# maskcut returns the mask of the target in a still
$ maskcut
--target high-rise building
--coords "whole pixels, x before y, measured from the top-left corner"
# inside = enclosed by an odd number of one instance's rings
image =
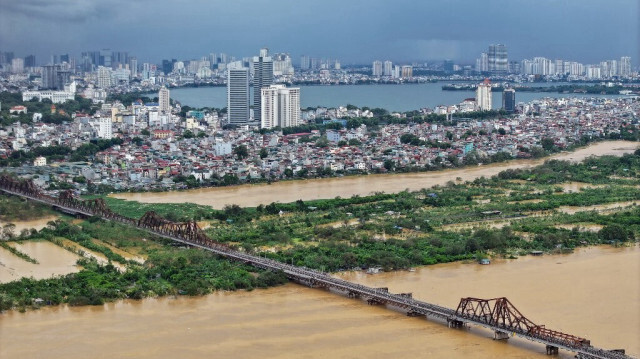
[[[280,53],[273,56],[273,72],[274,76],[293,75],[294,73],[294,68],[293,68],[290,55],[285,53]]]
[[[97,72],[97,86],[100,88],[105,89],[110,87],[111,85],[111,69],[103,66],[99,66]]]
[[[42,83],[42,88],[45,89],[52,89],[56,87],[56,78],[57,66],[55,65],[46,65],[42,67],[41,75]]]
[[[508,72],[512,74],[519,74],[521,73],[521,69],[520,62],[516,61],[509,61],[508,68]]]
[[[302,55],[301,57],[300,64],[300,68],[303,70],[309,70],[310,68],[310,57],[306,55]]]
[[[110,68],[112,67],[112,63],[113,53],[110,49],[104,49],[99,51],[99,65],[102,66]]]
[[[401,72],[401,66],[397,65],[395,65],[393,69],[392,76],[394,78],[400,78]]]
[[[623,57],[621,57],[619,64],[619,70],[618,72],[619,76],[624,77],[629,77],[631,74],[631,58],[627,56]]]
[[[413,75],[413,67],[410,65],[403,65],[401,68],[401,77],[405,79],[412,79]]]
[[[276,84],[261,89],[262,103],[261,124],[261,128],[286,127],[296,126],[300,124],[300,88],[287,88],[281,84]]]
[[[162,114],[170,114],[171,109],[170,100],[170,91],[164,86],[160,88],[158,95],[158,102],[159,106],[158,109],[161,115]]]
[[[383,71],[384,76],[392,76],[393,70],[393,64],[392,62],[387,60],[387,61],[384,62],[384,73]]]
[[[481,53],[481,54],[480,58],[476,59],[476,66],[475,68],[476,72],[480,73],[484,73],[489,71],[488,57],[487,53]]]
[[[476,91],[476,105],[480,111],[487,111],[492,109],[492,102],[491,85],[489,79],[485,79],[483,83],[479,84]]]
[[[273,74],[274,68],[272,59],[268,54],[268,49],[263,47],[260,51],[260,55],[253,58],[253,65],[254,75],[253,80],[254,96],[253,100],[254,120],[260,122],[261,118],[261,88],[268,87],[273,83]]]
[[[35,55],[29,55],[24,58],[24,64],[25,68],[34,67],[36,66],[36,60]]]
[[[505,45],[499,44],[493,44],[489,46],[488,57],[488,71],[494,74],[506,74],[508,70],[508,62],[507,49]]]
[[[511,88],[507,88],[503,90],[502,99],[502,108],[509,113],[511,113],[515,112],[516,101],[515,100],[515,89]]]
[[[131,77],[137,77],[138,73],[138,62],[136,57],[130,57],[128,63],[129,69],[131,72]]]
[[[612,75],[613,76],[618,76],[619,74],[619,64],[617,60],[609,60],[608,62],[611,69]]]
[[[14,53],[12,52],[0,52],[0,65],[12,64],[11,63],[11,62],[14,57]]]
[[[249,68],[242,66],[242,62],[230,63],[227,72],[227,108],[228,120],[230,124],[243,125],[249,123]]]
[[[372,68],[372,76],[377,77],[378,77],[382,76],[383,72],[383,65],[381,61],[375,60],[377,61],[373,61]]]
[[[71,73],[67,70],[65,70],[59,65],[46,65],[42,67],[41,77],[42,75],[42,89],[51,89],[64,90],[64,85],[69,82]]]
[[[443,69],[445,73],[450,74],[454,72],[454,62],[451,60],[447,60],[449,59],[443,61]]]
[[[24,59],[22,58],[13,58],[11,64],[11,69],[12,73],[16,74],[23,73],[24,71]]]

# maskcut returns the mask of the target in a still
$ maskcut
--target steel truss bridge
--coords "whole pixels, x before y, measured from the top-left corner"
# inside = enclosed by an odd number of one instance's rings
[[[226,258],[251,265],[264,270],[281,271],[291,280],[313,288],[322,288],[345,295],[351,298],[359,298],[372,305],[383,305],[405,311],[408,316],[434,318],[446,323],[450,328],[461,328],[468,325],[475,325],[492,330],[495,334],[494,339],[507,339],[514,336],[546,345],[546,354],[558,354],[559,348],[576,353],[578,358],[597,358],[628,359],[623,350],[607,350],[592,346],[589,340],[577,336],[548,329],[543,325],[536,324],[523,315],[507,298],[482,299],[469,297],[461,299],[456,309],[449,308],[414,299],[410,293],[392,294],[385,288],[373,288],[333,277],[323,272],[303,267],[295,266],[238,251],[211,239],[201,230],[195,221],[181,222],[172,222],[151,211],[146,213],[139,219],[128,218],[110,210],[103,199],[82,200],[74,196],[71,191],[62,191],[57,198],[45,194],[31,181],[19,180],[6,175],[0,175],[0,191],[48,205],[64,213],[76,216],[97,217],[135,227],[161,237],[190,246],[209,251]]]

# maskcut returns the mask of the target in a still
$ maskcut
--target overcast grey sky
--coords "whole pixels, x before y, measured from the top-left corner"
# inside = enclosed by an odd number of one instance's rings
[[[343,63],[367,63],[374,59],[387,59],[403,61],[450,58],[460,62],[471,62],[491,43],[507,44],[510,59],[519,60],[536,56],[567,59],[589,63],[622,56],[632,56],[633,65],[638,64],[639,42],[640,0],[322,0],[5,0],[0,0],[0,51],[14,51],[17,57],[35,53],[38,63],[47,62],[51,54],[70,53],[77,56],[82,51],[105,48],[126,51],[144,61],[159,62],[164,58],[192,59],[214,52],[224,52],[238,57],[256,55],[260,47],[267,46],[274,52],[289,52],[296,63],[300,54],[341,59]]]

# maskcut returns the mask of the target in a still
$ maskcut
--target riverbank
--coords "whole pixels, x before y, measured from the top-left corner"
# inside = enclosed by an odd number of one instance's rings
[[[0,356],[10,358],[30,357],[36,358],[44,353],[51,359],[96,357],[96,352],[105,357],[165,358],[179,357],[189,359],[210,356],[212,352],[221,357],[252,358],[259,356],[274,358],[352,358],[354,351],[367,358],[410,357],[489,359],[499,357],[530,359],[544,358],[544,347],[510,338],[508,343],[490,340],[493,334],[474,327],[469,330],[452,330],[440,323],[407,316],[318,289],[310,289],[293,283],[279,287],[249,292],[218,292],[202,297],[174,297],[119,301],[91,307],[55,306],[25,313],[11,312],[0,314],[0,333],[12,333],[0,336]],[[489,266],[461,263],[442,264],[418,268],[415,272],[398,272],[369,275],[358,273],[340,273],[339,277],[378,287],[388,287],[393,292],[412,292],[415,298],[453,308],[463,296],[486,298],[506,296],[530,319],[551,328],[586,337],[595,345],[607,348],[625,348],[630,355],[639,356],[640,308],[636,305],[640,297],[640,248],[636,246],[623,248],[595,247],[583,248],[570,255],[528,256],[513,260],[495,261]],[[574,356],[562,351],[559,358],[568,359]]]
[[[196,189],[167,192],[121,193],[110,195],[115,198],[144,203],[182,203],[186,202],[221,209],[226,205],[236,204],[242,207],[255,207],[261,204],[266,205],[272,202],[288,203],[298,200],[306,201],[339,197],[366,196],[377,192],[396,193],[406,190],[414,191],[438,185],[443,185],[458,178],[462,181],[472,181],[480,177],[490,177],[508,169],[530,168],[552,159],[579,162],[590,156],[617,155],[632,153],[640,147],[640,143],[627,141],[603,141],[578,149],[573,152],[562,152],[545,158],[532,160],[514,160],[482,166],[458,168],[431,172],[383,174],[374,174],[363,176],[351,176],[336,178],[299,180],[278,182],[270,184],[251,184],[235,186]]]

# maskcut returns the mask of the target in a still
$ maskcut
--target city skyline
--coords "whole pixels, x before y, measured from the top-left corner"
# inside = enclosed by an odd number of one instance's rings
[[[538,56],[565,58],[588,63],[607,57],[631,56],[633,60],[638,58],[638,3],[632,0],[598,1],[562,2],[491,1],[479,3],[465,1],[417,3],[377,0],[365,3],[354,1],[344,4],[332,0],[302,7],[288,0],[268,4],[251,1],[240,1],[229,4],[189,1],[177,5],[160,2],[137,1],[133,2],[112,1],[107,3],[87,4],[71,0],[61,0],[44,3],[34,0],[13,3],[1,0],[0,8],[0,51],[14,51],[17,57],[35,54],[39,64],[45,64],[51,55],[69,52],[76,55],[89,49],[109,48],[126,50],[137,56],[140,62],[158,62],[164,58],[198,58],[211,51],[231,53],[239,58],[254,55],[257,48],[267,46],[277,51],[289,52],[295,60],[304,55],[338,58],[345,64],[365,64],[379,58],[387,58],[395,62],[450,59],[469,64],[491,43],[507,44],[510,59],[523,59]],[[235,28],[233,39],[225,35],[228,28]],[[151,4],[154,9],[153,16],[147,15]],[[274,22],[258,21],[261,16]],[[249,22],[252,26],[237,26]],[[204,31],[211,36],[201,36]],[[52,33],[58,36],[43,36]]]

